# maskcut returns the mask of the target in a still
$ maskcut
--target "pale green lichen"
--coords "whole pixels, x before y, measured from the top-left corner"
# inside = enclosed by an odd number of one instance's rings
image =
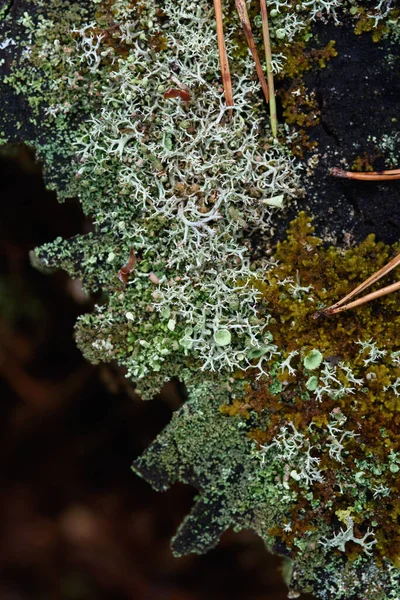
[[[90,292],[104,291],[93,313],[81,316],[76,329],[77,342],[90,362],[119,360],[144,398],[152,398],[166,380],[177,376],[187,387],[189,399],[174,415],[170,424],[133,467],[160,491],[179,480],[196,485],[200,497],[173,541],[175,553],[202,552],[215,545],[226,527],[254,529],[273,552],[288,556],[287,580],[291,597],[308,590],[327,600],[360,596],[369,600],[395,598],[400,594],[399,571],[395,556],[388,554],[373,500],[396,499],[390,483],[400,464],[389,421],[379,430],[384,443],[394,445],[378,459],[356,445],[366,421],[362,414],[360,434],[344,408],[355,390],[361,399],[380,397],[384,391],[388,410],[397,411],[399,357],[396,349],[387,354],[373,339],[360,338],[360,347],[351,345],[352,364],[332,362],[328,351],[334,343],[322,328],[304,332],[304,312],[327,300],[327,291],[305,275],[275,277],[279,264],[274,256],[259,253],[273,231],[275,213],[299,194],[299,166],[285,146],[272,138],[250,57],[237,42],[238,20],[234,17],[227,20],[226,35],[232,70],[235,105],[230,119],[221,86],[212,2],[165,1],[161,6],[153,0],[92,2],[84,9],[76,3],[35,1],[32,9],[2,23],[5,41],[0,49],[9,66],[3,83],[13,98],[25,98],[26,120],[8,104],[0,119],[11,140],[22,138],[35,148],[44,163],[47,184],[57,189],[60,199],[76,193],[94,224],[94,232],[67,240],[58,239],[36,250],[33,260],[43,268],[63,267]],[[320,17],[336,16],[339,0],[275,1],[269,4],[272,40],[289,45],[299,33],[308,36],[310,23]],[[306,241],[282,267],[293,271],[297,260],[306,260],[318,244],[303,217],[299,224]],[[323,495],[324,480],[333,464],[338,488],[330,498]],[[280,71],[287,57],[282,53],[274,54],[274,70]],[[366,268],[361,248],[358,262],[350,255],[348,265]],[[133,252],[137,263],[118,278]],[[383,14],[386,5],[381,3],[370,14]],[[251,244],[258,246],[256,261]]]
[[[64,55],[67,47],[67,64],[74,74],[67,88],[79,87],[79,96],[101,93],[101,106],[75,131],[74,151],[79,161],[68,190],[78,192],[86,212],[94,218],[96,233],[87,240],[79,239],[44,247],[36,252],[46,266],[53,264],[53,258],[74,276],[79,276],[88,290],[104,287],[110,291],[109,309],[97,308],[98,317],[83,317],[78,327],[77,338],[90,360],[102,360],[116,357],[127,366],[129,375],[137,380],[152,371],[160,372],[167,358],[190,352],[201,361],[203,369],[249,368],[248,352],[266,346],[260,334],[254,307],[260,294],[249,282],[251,275],[248,250],[241,240],[249,229],[256,228],[262,233],[271,231],[273,211],[264,201],[284,194],[289,199],[297,193],[299,187],[295,164],[285,149],[271,138],[259,113],[260,102],[256,97],[257,84],[251,80],[253,65],[248,59],[239,61],[240,74],[233,79],[236,87],[234,117],[228,121],[218,80],[218,56],[210,10],[207,3],[184,7],[168,2],[163,8],[163,18],[168,17],[169,27],[164,32],[166,48],[157,52],[146,46],[142,37],[160,35],[160,24],[156,14],[134,33],[129,29],[127,18],[134,18],[133,8],[121,17],[119,45],[128,43],[132,51],[122,57],[109,45],[103,50],[104,35],[95,23],[72,29],[73,41],[55,45]],[[125,262],[131,246],[139,258],[134,276],[123,292],[114,291],[116,273]],[[68,99],[45,110],[48,121],[57,125],[81,109]],[[179,98],[164,97],[166,90],[177,87],[190,90],[190,101],[185,103]],[[87,350],[87,339],[93,335],[108,342],[107,347],[97,342]],[[125,320],[126,305],[134,318],[129,331]],[[218,332],[223,330],[229,342],[220,343]],[[23,16],[21,23],[30,31],[30,20]],[[107,244],[100,247],[104,241],[98,234],[107,231]],[[109,246],[115,247],[110,260]],[[46,54],[46,61],[57,60]]]
[[[303,363],[306,369],[310,370],[314,370],[318,368],[321,364],[323,360],[323,356],[321,352],[316,349],[314,349],[306,355],[303,360]]]

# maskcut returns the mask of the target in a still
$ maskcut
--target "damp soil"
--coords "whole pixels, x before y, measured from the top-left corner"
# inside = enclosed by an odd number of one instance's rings
[[[301,209],[314,216],[318,235],[335,244],[342,245],[361,242],[369,233],[375,233],[378,239],[390,244],[400,240],[400,181],[365,182],[335,178],[329,173],[334,166],[351,170],[356,160],[362,170],[368,166],[374,170],[398,168],[400,164],[394,164],[393,155],[400,156],[400,41],[387,40],[374,42],[370,33],[355,34],[352,26],[319,23],[314,27],[313,38],[318,46],[324,46],[333,39],[338,55],[327,62],[326,68],[308,71],[303,79],[309,93],[314,93],[320,113],[319,123],[306,131],[312,141],[316,142],[316,148],[305,154],[302,181],[306,194],[292,205],[282,217],[274,239],[282,239],[288,224]],[[392,146],[392,151],[379,149],[380,141],[385,137]],[[307,174],[309,164],[314,161],[318,162],[311,174]]]

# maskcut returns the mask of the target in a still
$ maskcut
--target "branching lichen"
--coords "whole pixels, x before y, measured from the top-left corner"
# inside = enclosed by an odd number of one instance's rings
[[[4,140],[24,139],[43,160],[47,185],[57,189],[60,199],[77,194],[94,230],[67,240],[58,239],[35,250],[34,261],[45,268],[60,267],[81,280],[87,292],[104,291],[93,313],[81,316],[76,327],[76,342],[91,362],[118,360],[145,399],[153,397],[166,380],[176,376],[187,385],[189,399],[133,468],[160,490],[179,480],[197,486],[200,498],[174,539],[175,553],[202,552],[214,545],[226,527],[255,529],[272,551],[287,556],[290,597],[308,590],[327,600],[360,596],[368,600],[396,598],[400,595],[400,533],[397,527],[400,499],[396,473],[400,470],[399,410],[400,374],[398,343],[400,316],[397,300],[389,296],[332,320],[311,321],[312,313],[343,295],[386,261],[393,250],[369,238],[358,247],[346,251],[322,246],[305,215],[301,214],[275,252],[266,251],[278,210],[301,194],[301,165],[271,133],[253,62],[242,39],[238,16],[229,9],[225,31],[232,72],[234,104],[230,118],[219,76],[218,52],[212,2],[136,0],[91,1],[87,7],[37,0],[23,13],[3,21],[0,61],[7,74],[3,83],[8,95],[0,116]],[[318,18],[337,18],[339,5],[354,20],[360,20],[361,5],[333,0],[275,0],[269,4],[275,70],[291,78],[336,55],[333,42],[304,56],[311,23]],[[384,2],[363,13],[372,27],[386,27],[394,13]],[[298,122],[298,107],[288,101],[284,109]],[[262,26],[250,6],[258,44]],[[310,97],[311,121],[318,119]],[[132,266],[117,277],[132,258]]]

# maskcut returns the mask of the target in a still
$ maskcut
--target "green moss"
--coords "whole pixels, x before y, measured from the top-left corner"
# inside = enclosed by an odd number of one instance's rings
[[[284,351],[277,371],[271,370],[264,383],[260,381],[253,383],[243,400],[246,410],[254,410],[265,419],[265,432],[257,424],[252,435],[259,443],[270,444],[287,423],[293,423],[297,430],[309,438],[316,451],[329,445],[329,422],[333,414],[344,415],[349,436],[341,460],[332,460],[333,450],[326,454],[322,453],[320,465],[326,476],[324,483],[314,483],[312,496],[324,502],[315,512],[306,493],[293,481],[291,487],[297,491],[298,503],[293,504],[293,528],[284,535],[275,528],[274,533],[294,549],[296,538],[305,534],[313,524],[312,513],[333,524],[337,510],[353,506],[357,514],[355,521],[362,532],[369,521],[377,522],[376,555],[382,559],[389,559],[397,563],[400,552],[400,530],[393,527],[399,506],[400,487],[397,477],[397,454],[400,450],[400,365],[398,351],[400,324],[400,306],[395,293],[353,310],[326,318],[314,319],[315,310],[336,302],[388,261],[400,249],[387,247],[370,236],[357,247],[345,251],[333,247],[327,248],[314,236],[311,222],[303,213],[290,226],[288,239],[277,246],[278,265],[267,273],[267,281],[260,287],[272,317],[267,325],[276,345]],[[368,492],[380,488],[391,499],[383,502],[379,492]],[[301,513],[305,510],[309,516],[307,523],[302,524]],[[275,381],[280,381],[280,388],[273,387]]]
[[[299,347],[308,346],[324,348],[324,356],[333,355],[341,348],[338,355],[344,359],[349,358],[346,351],[355,340],[373,338],[379,344],[381,335],[384,347],[388,350],[396,350],[397,336],[399,324],[398,302],[395,294],[383,298],[377,303],[366,304],[354,311],[343,313],[330,319],[313,320],[312,315],[321,307],[332,304],[342,298],[362,281],[389,261],[397,253],[398,247],[391,248],[380,242],[376,242],[373,235],[368,236],[359,246],[346,250],[333,247],[325,248],[321,240],[313,235],[314,230],[309,219],[302,212],[296,221],[291,224],[288,239],[277,246],[276,257],[279,262],[278,266],[268,272],[266,286],[261,286],[261,290],[269,304],[274,307],[274,320],[270,328],[274,336],[289,351]],[[281,325],[289,324],[294,318],[297,326],[289,334]],[[290,278],[292,283],[282,288],[277,282]],[[309,292],[299,289],[310,287]],[[381,281],[374,287],[381,288]],[[297,284],[298,295],[295,290]]]
[[[357,36],[367,32],[371,34],[374,42],[379,42],[383,37],[388,35],[391,31],[391,22],[396,23],[400,16],[400,10],[395,8],[394,6],[391,12],[388,11],[384,18],[376,18],[378,14],[376,10],[367,9],[361,6],[360,7],[356,7],[352,13],[355,18],[355,24],[354,31]]]
[[[284,145],[273,141],[265,124],[265,110],[232,0],[228,6],[226,25],[229,50],[235,59],[232,72],[238,109],[229,120],[223,108],[212,3],[166,0],[161,11],[155,2],[117,0],[93,3],[88,13],[77,4],[37,1],[32,15],[21,15],[15,26],[18,44],[5,85],[18,97],[26,97],[29,116],[14,115],[14,128],[38,150],[47,171],[47,181],[57,188],[60,197],[75,193],[94,222],[93,232],[66,240],[59,239],[36,250],[34,262],[47,269],[60,267],[81,280],[87,293],[102,291],[92,314],[83,314],[76,326],[77,343],[90,362],[118,360],[145,399],[153,397],[168,378],[177,377],[188,387],[188,400],[145,454],[135,462],[135,469],[161,491],[177,480],[197,486],[199,499],[173,542],[176,553],[201,552],[214,545],[225,528],[253,528],[273,552],[289,556],[288,581],[292,598],[300,590],[337,600],[351,594],[370,600],[399,593],[398,487],[399,355],[395,347],[400,318],[395,296],[389,296],[354,311],[327,319],[311,319],[316,310],[335,302],[397,252],[370,238],[350,251],[323,247],[304,214],[292,225],[288,239],[277,247],[275,259],[267,255],[252,263],[252,243],[270,235],[276,210],[298,192],[297,165]],[[288,56],[283,74],[292,79],[324,64],[336,54],[333,42],[318,50],[309,50],[310,23],[320,5],[290,0],[281,12],[271,9],[271,29],[275,59],[280,52]],[[301,87],[299,104],[285,106],[287,120],[304,128],[319,118],[314,100]],[[262,57],[258,3],[249,4],[255,38]],[[189,101],[164,95],[173,85],[186,87]],[[133,251],[137,262],[123,283],[117,278]]]

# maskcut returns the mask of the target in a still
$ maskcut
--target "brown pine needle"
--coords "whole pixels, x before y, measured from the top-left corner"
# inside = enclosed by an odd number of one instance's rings
[[[336,314],[344,311],[358,306],[375,299],[388,294],[392,292],[400,289],[400,281],[397,282],[373,292],[363,297],[348,303],[348,304],[340,306],[334,309],[332,307],[328,309],[324,309],[321,313],[332,314]]]
[[[356,172],[346,171],[336,167],[333,167],[330,172],[332,176],[357,180],[368,181],[393,180],[400,180],[400,169],[382,171],[368,172]]]
[[[218,44],[220,65],[225,98],[227,106],[230,107],[234,105],[230,72],[225,42],[223,29],[222,6],[221,0],[214,0],[214,5],[216,20],[217,38]],[[232,111],[230,111],[230,116],[232,116]]]
[[[393,269],[400,264],[400,253],[388,263],[339,301],[331,306],[315,313],[312,317],[317,318],[322,315],[335,314],[362,304],[379,297],[400,289],[400,281],[378,290],[352,302],[348,302],[352,298],[363,291],[368,287],[376,282]]]
[[[235,0],[236,7],[246,38],[249,47],[256,65],[256,70],[266,101],[269,102],[269,92],[267,83],[264,76],[260,60],[257,52],[249,18],[246,5],[245,0]]]
[[[266,61],[267,71],[267,78],[269,90],[269,105],[271,128],[274,138],[277,138],[277,121],[276,106],[274,84],[272,65],[272,58],[269,32],[267,8],[265,0],[260,0],[260,6],[262,22],[263,39],[264,43]]]

